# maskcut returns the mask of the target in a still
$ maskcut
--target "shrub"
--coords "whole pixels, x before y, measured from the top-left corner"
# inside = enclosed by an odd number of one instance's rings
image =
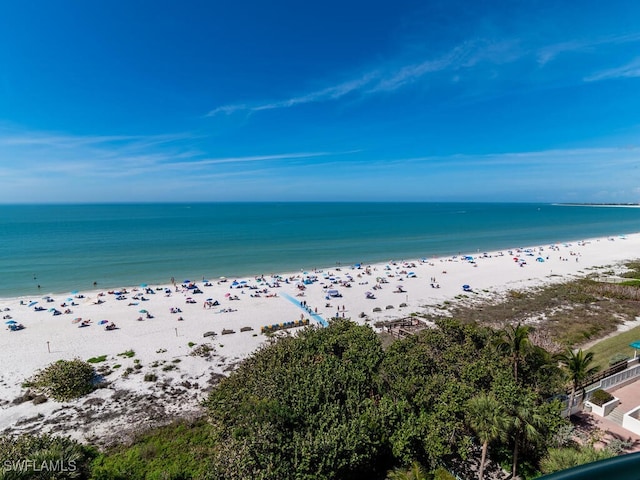
[[[60,360],[50,365],[43,370],[39,371],[30,379],[25,382],[23,386],[34,389],[37,392],[49,396],[58,401],[67,401],[80,397],[89,393],[94,390],[94,385],[96,377],[96,373],[94,367],[89,364],[78,359],[72,360]]]
[[[98,453],[92,448],[87,447],[67,437],[58,437],[47,434],[37,435],[24,434],[19,436],[5,435],[0,436],[0,459],[8,459],[22,462],[20,466],[21,470],[5,471],[3,475],[0,467],[0,478],[23,479],[36,479],[55,478],[60,480],[74,478],[89,478],[91,463]],[[43,465],[59,467],[55,473],[42,468]]]
[[[614,398],[611,394],[602,389],[598,389],[593,392],[589,401],[594,404],[600,406],[610,401]]]
[[[117,355],[123,357],[131,358],[135,356],[135,351],[131,350],[128,350]]]
[[[456,478],[455,476],[448,471],[442,467],[438,467],[433,473],[433,476],[434,480],[455,480]]]
[[[630,359],[629,355],[619,352],[612,356],[609,361],[609,366],[612,366],[623,361],[628,360]]]
[[[48,400],[46,396],[44,395],[39,395],[34,398],[33,397],[32,403],[35,405],[41,404],[47,402]]]
[[[157,375],[156,375],[152,373],[147,373],[149,374],[145,374],[144,379],[145,382],[153,382],[157,381]]]
[[[98,357],[93,357],[87,360],[88,363],[98,363],[106,361],[107,357],[107,355],[102,355]]]
[[[214,350],[213,347],[207,344],[201,344],[192,350],[189,355],[192,356],[197,356],[205,358],[209,358],[211,356],[211,352]]]

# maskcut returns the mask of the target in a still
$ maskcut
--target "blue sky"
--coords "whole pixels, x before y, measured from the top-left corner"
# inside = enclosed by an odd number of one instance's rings
[[[0,22],[0,203],[208,201],[443,201],[640,202],[640,3],[636,1],[348,1],[127,1],[91,2],[35,0],[2,3]]]

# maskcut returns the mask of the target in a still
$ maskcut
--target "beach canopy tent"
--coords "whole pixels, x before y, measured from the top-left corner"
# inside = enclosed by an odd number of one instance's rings
[[[634,342],[629,345],[630,347],[634,348],[635,352],[634,353],[634,358],[638,357],[637,356],[638,350],[640,350],[640,340]]]

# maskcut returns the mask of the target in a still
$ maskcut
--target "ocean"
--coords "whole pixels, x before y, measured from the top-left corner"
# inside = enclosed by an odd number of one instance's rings
[[[427,203],[183,203],[179,204],[19,205],[0,206],[0,297],[24,296],[101,288],[105,289],[142,284],[167,284],[173,276],[177,280],[226,277],[231,278],[367,263],[473,253],[640,232],[640,208],[571,206],[546,204]]]

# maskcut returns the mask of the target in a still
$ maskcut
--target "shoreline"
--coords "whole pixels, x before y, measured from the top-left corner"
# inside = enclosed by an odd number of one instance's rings
[[[49,294],[53,301],[44,300],[45,294],[0,298],[0,310],[18,324],[24,324],[24,330],[0,332],[0,354],[4,367],[0,377],[0,431],[56,431],[99,444],[108,443],[109,432],[125,427],[128,422],[138,425],[150,425],[149,415],[156,418],[154,425],[178,414],[192,414],[201,410],[200,401],[220,376],[226,375],[240,361],[271,340],[260,332],[262,327],[308,319],[311,326],[335,316],[350,318],[355,322],[371,324],[425,312],[466,295],[488,299],[509,291],[556,283],[595,273],[620,272],[623,262],[634,260],[640,250],[640,232],[619,237],[603,237],[570,242],[483,253],[362,265],[353,265],[272,275],[217,279],[205,285],[202,281],[195,282],[198,291],[178,283],[128,287],[118,295],[101,289],[63,294]],[[14,400],[23,394],[21,382],[57,359],[87,359],[104,356],[104,360],[93,365],[97,368],[107,367],[105,377],[110,384],[81,399],[64,403],[49,401],[36,406],[29,400],[15,405]],[[209,358],[191,355],[195,348],[204,344],[214,350]],[[295,332],[297,327],[276,332],[276,336]],[[103,328],[112,322],[118,327],[108,332]],[[130,349],[136,353],[129,357],[122,355]],[[469,285],[472,292],[463,292],[463,285]],[[53,307],[61,313],[54,316]],[[86,327],[79,326],[90,319]]]

